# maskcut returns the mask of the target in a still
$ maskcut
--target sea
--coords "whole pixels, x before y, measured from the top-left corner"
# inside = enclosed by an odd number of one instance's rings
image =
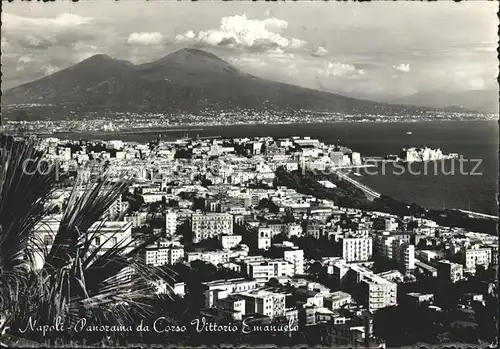
[[[446,160],[438,165],[431,163],[413,163],[410,169],[394,168],[394,164],[380,164],[375,168],[357,170],[358,174],[353,178],[380,193],[384,193],[404,202],[417,204],[430,208],[439,208],[462,209],[494,215],[498,215],[497,197],[498,187],[499,126],[497,121],[482,120],[476,121],[385,122],[342,122],[328,123],[211,126],[203,126],[191,131],[187,127],[178,132],[163,132],[155,131],[137,134],[96,136],[79,134],[69,138],[80,138],[119,139],[130,141],[146,142],[156,139],[161,133],[162,139],[168,139],[184,137],[214,137],[229,138],[263,136],[279,137],[304,136],[318,139],[328,144],[337,144],[346,146],[366,157],[383,157],[389,154],[398,154],[402,148],[419,147],[439,148],[445,153],[458,153],[461,159],[453,160]]]

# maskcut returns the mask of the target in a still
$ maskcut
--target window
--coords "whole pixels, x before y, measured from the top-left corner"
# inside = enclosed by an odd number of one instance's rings
[[[112,237],[111,240],[110,240],[113,245],[116,245],[117,243],[117,238],[116,237]]]
[[[101,245],[100,237],[95,237],[95,241],[96,245]]]

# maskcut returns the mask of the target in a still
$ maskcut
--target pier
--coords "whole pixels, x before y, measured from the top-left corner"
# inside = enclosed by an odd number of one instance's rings
[[[378,198],[382,195],[381,194],[364,185],[353,179],[344,174],[339,171],[340,172],[336,172],[340,178],[341,178],[356,186],[364,192],[369,200],[375,200],[373,199]]]

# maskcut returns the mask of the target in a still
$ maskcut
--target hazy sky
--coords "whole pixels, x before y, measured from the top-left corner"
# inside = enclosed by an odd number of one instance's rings
[[[350,3],[324,2],[273,3],[233,2],[152,2],[124,0],[117,2],[100,1],[40,3],[3,2],[1,47],[2,55],[3,89],[39,78],[76,63],[97,53],[106,53],[113,57],[140,63],[158,59],[181,47],[200,47],[212,52],[245,71],[262,77],[318,89],[380,95],[403,95],[425,90],[460,90],[496,88],[498,65],[496,56],[498,20],[496,14],[498,4],[494,2],[472,1],[465,3],[442,1],[435,3],[406,2]]]

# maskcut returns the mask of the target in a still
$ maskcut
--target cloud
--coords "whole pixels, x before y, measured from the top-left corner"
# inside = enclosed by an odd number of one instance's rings
[[[277,31],[285,29],[288,27],[288,22],[284,20],[282,20],[275,18],[267,18],[262,21],[267,29]]]
[[[317,73],[325,77],[332,77],[330,76],[339,77],[349,77],[360,76],[365,75],[365,71],[361,69],[357,69],[354,65],[337,62],[332,62],[328,61],[323,68],[318,68]]]
[[[311,53],[312,56],[316,57],[320,57],[324,56],[328,54],[328,50],[323,47],[324,46],[319,46],[316,50]]]
[[[19,16],[7,13],[2,14],[2,25],[7,28],[16,27],[30,26],[43,27],[47,26],[60,27],[68,27],[77,26],[90,23],[94,18],[89,17],[85,17],[69,13],[63,13],[54,18],[40,17],[36,18],[26,17]]]
[[[32,54],[27,54],[18,58],[17,63],[16,70],[19,71],[23,71],[27,68],[34,63],[35,60]]]
[[[295,38],[292,38],[290,42],[290,48],[297,49],[304,47],[307,43],[306,41]]]
[[[396,66],[393,66],[393,68],[401,72],[406,73],[410,72],[410,64],[406,64],[402,63]]]
[[[474,78],[470,80],[469,81],[469,88],[472,90],[483,90],[485,87],[485,83],[484,79],[480,78]]]
[[[236,15],[222,18],[219,29],[202,30],[197,33],[191,30],[176,36],[175,41],[182,43],[194,43],[202,45],[215,47],[220,46],[244,49],[248,49],[254,51],[260,51],[292,49],[299,49],[308,43],[297,38],[285,38],[280,32],[288,27],[288,22],[277,18],[267,18],[263,20],[254,19],[250,19],[245,15]]]
[[[127,40],[127,44],[132,45],[146,45],[144,46],[153,45],[158,45],[162,43],[164,39],[163,35],[161,33],[157,32],[135,32],[131,34],[130,34]]]
[[[35,49],[44,50],[55,44],[56,42],[55,38],[49,36],[43,37],[39,35],[36,36],[32,34],[31,34],[24,36],[20,37],[17,41],[20,46],[26,49]]]

